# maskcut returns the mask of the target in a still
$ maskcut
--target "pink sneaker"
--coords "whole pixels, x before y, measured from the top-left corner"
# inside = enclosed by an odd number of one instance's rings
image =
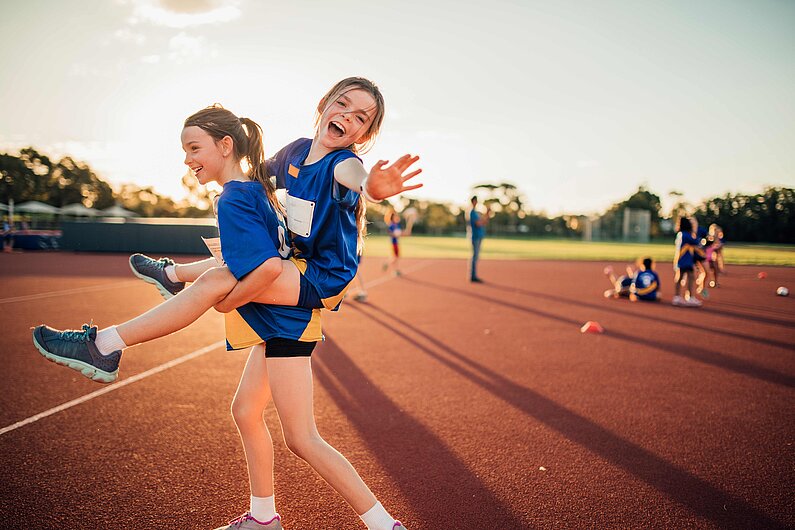
[[[400,521],[395,521],[394,525],[392,530],[407,530],[402,524]]]
[[[259,521],[252,516],[250,512],[246,512],[246,513],[230,521],[227,526],[219,527],[215,530],[284,530],[280,522],[280,516],[277,514],[272,520],[265,522]]]

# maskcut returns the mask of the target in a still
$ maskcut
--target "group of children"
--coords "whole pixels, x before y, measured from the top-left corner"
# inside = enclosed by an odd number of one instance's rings
[[[365,230],[365,198],[376,202],[420,186],[406,183],[422,170],[410,170],[419,157],[404,154],[391,165],[381,159],[368,172],[358,155],[375,141],[384,116],[384,100],[377,86],[368,80],[356,77],[341,80],[319,100],[314,137],[296,140],[265,160],[260,126],[248,118],[239,118],[219,105],[203,109],[186,119],[181,136],[186,164],[202,186],[212,181],[224,186],[216,207],[223,265],[214,258],[179,265],[169,258],[154,260],[138,253],[129,259],[134,275],[156,286],[167,301],[130,321],[102,329],[87,323],[79,330],[58,330],[42,324],[33,329],[33,344],[45,358],[78,371],[93,380],[108,383],[116,380],[124,349],[178,331],[213,307],[226,315],[227,349],[251,348],[231,409],[245,452],[251,496],[248,511],[217,530],[282,530],[281,518],[276,511],[273,480],[273,443],[263,419],[264,408],[273,400],[288,448],[307,463],[354,508],[368,530],[407,530],[383,508],[347,459],[318,434],[313,411],[311,353],[321,338],[320,309],[337,310],[356,274]],[[287,190],[283,201],[276,195],[276,189]]]
[[[671,304],[678,307],[700,307],[703,303],[698,295],[705,299],[708,293],[704,286],[719,287],[718,277],[723,270],[723,232],[720,226],[712,223],[708,230],[698,226],[696,218],[681,217],[679,221],[675,242],[674,269],[674,295]],[[655,271],[652,258],[647,257],[639,260],[638,269],[634,270],[628,266],[625,275],[616,277],[611,267],[605,267],[604,272],[613,287],[604,293],[605,297],[626,297],[631,300],[658,301],[661,295],[659,277]]]

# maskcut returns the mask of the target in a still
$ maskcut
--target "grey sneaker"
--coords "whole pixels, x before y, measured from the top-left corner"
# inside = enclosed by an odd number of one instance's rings
[[[283,530],[280,520],[280,516],[277,514],[274,518],[267,522],[262,522],[255,519],[250,512],[246,512],[246,513],[229,522],[228,526],[219,527],[215,530]]]
[[[33,329],[33,343],[42,355],[49,360],[68,367],[95,381],[103,383],[110,383],[116,380],[118,376],[118,369],[122,351],[118,350],[106,356],[101,355],[95,344],[97,327],[90,324],[83,324],[82,330],[67,330],[61,331],[41,324]]]
[[[129,261],[132,272],[139,278],[156,286],[161,294],[165,299],[169,299],[185,288],[185,282],[172,282],[167,276],[164,269],[169,265],[174,265],[175,262],[169,258],[165,257],[155,260],[145,255],[136,253],[129,257]]]

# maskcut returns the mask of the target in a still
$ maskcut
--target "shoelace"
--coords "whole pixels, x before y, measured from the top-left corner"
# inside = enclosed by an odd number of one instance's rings
[[[231,525],[235,525],[235,524],[239,525],[249,520],[254,520],[254,519],[250,512],[247,512],[243,514],[232,520],[227,524]]]
[[[165,257],[161,257],[156,261],[158,269],[159,268],[164,268],[172,263],[172,259]]]
[[[88,342],[91,328],[93,327],[93,318],[89,324],[82,324],[82,331],[74,330],[66,330],[61,333],[61,337],[62,339],[74,342]]]

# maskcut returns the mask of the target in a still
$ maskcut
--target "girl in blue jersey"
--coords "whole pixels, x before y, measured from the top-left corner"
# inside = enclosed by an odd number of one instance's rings
[[[385,215],[384,219],[389,234],[392,247],[392,256],[389,261],[384,263],[383,270],[386,271],[391,267],[397,277],[401,275],[398,264],[400,255],[399,246],[399,239],[402,235],[402,232],[400,224],[400,215],[394,210],[390,208]]]
[[[209,267],[194,283],[160,306],[126,323],[99,331],[94,326],[84,325],[82,331],[60,331],[41,325],[34,329],[33,338],[36,347],[48,358],[70,367],[97,381],[110,382],[116,379],[122,351],[125,347],[153,339],[175,331],[194,321],[205,311],[224,298],[241,279],[255,278],[260,285],[267,285],[278,277],[291,250],[271,181],[267,176],[261,144],[261,130],[252,120],[238,118],[225,109],[214,107],[200,111],[187,119],[182,134],[185,162],[202,185],[212,181],[224,185],[216,207],[225,267]],[[307,405],[300,397],[308,390],[311,396],[311,381],[291,376],[295,372],[293,360],[299,357],[307,359],[316,341],[321,339],[319,327],[307,327],[316,311],[302,307],[284,307],[251,303],[239,308],[239,313],[267,342],[267,363],[261,343],[253,347],[233,403],[233,414],[239,429],[251,475],[251,510],[225,528],[278,530],[282,528],[273,497],[273,448],[269,433],[262,421],[262,413],[272,391],[291,449],[304,455],[306,439],[295,441],[288,433],[296,421],[303,421],[302,411],[295,409]],[[356,475],[350,465],[340,455],[337,462],[326,462],[323,475],[330,475],[329,469],[342,468],[341,474]],[[259,421],[252,421],[251,407],[258,406]],[[269,385],[268,368],[275,372],[276,383]],[[240,167],[243,158],[251,170],[247,173]],[[403,527],[392,520],[387,524],[390,529]],[[303,328],[303,338],[295,340],[295,332]],[[317,445],[319,437],[308,442]]]
[[[634,301],[638,300],[647,301],[658,301],[660,298],[660,281],[658,276],[654,269],[654,264],[651,257],[646,257],[641,260],[638,270],[633,277],[631,287],[630,300]]]
[[[699,244],[695,236],[690,218],[682,217],[679,221],[675,243],[674,268],[675,275],[674,282],[674,296],[672,300],[672,305],[687,307],[698,307],[702,305],[701,301],[696,298],[694,271],[695,264],[694,255]],[[690,296],[686,299],[680,295],[683,281],[685,282]]]
[[[374,143],[384,116],[384,101],[379,89],[369,80],[354,77],[341,80],[323,96],[317,105],[315,137],[298,139],[277,152],[267,163],[269,175],[276,177],[277,187],[285,190],[284,203],[295,255],[286,261],[278,278],[266,284],[246,277],[236,283],[234,288],[215,308],[227,313],[249,302],[295,306],[316,310],[320,308],[336,310],[357,271],[365,228],[365,204],[362,195],[376,202],[405,191],[418,188],[422,184],[406,185],[407,181],[422,171],[408,171],[419,157],[404,155],[387,167],[388,161],[379,161],[367,172],[358,154]],[[241,432],[261,430],[262,412],[272,397],[279,414],[287,446],[311,466],[352,506],[369,530],[399,530],[404,528],[400,522],[394,520],[378,501],[348,461],[318,434],[313,412],[311,358],[307,355],[270,359],[266,343],[264,358],[252,354],[233,406],[235,420]],[[207,260],[183,265],[169,264],[165,270],[181,282],[194,281],[211,263]],[[266,484],[266,491],[272,491],[272,465],[251,465],[246,444],[250,482]],[[261,435],[260,447],[268,445],[267,454],[272,455],[270,440]],[[227,329],[229,343],[236,342],[238,330]]]

